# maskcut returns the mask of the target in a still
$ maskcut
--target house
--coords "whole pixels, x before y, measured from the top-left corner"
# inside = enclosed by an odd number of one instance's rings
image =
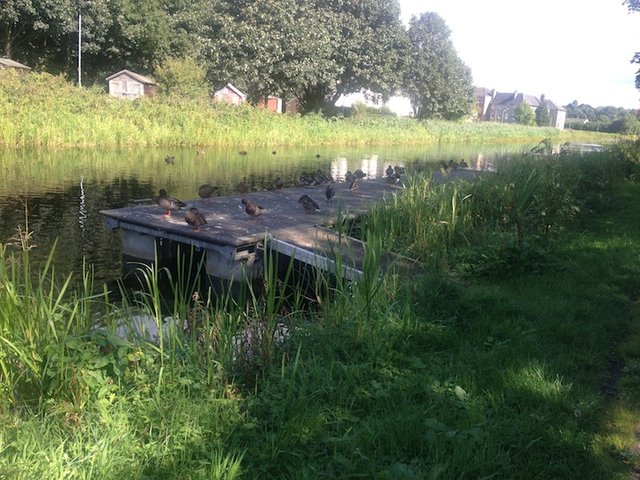
[[[223,102],[228,103],[235,105],[239,105],[246,101],[246,95],[239,90],[230,83],[226,83],[228,84],[222,88],[214,93],[213,97],[215,101]]]
[[[109,95],[119,98],[134,99],[145,96],[154,96],[157,92],[157,84],[154,80],[150,78],[125,69],[106,78],[108,85]]]
[[[476,87],[475,90],[476,96],[477,118],[480,122],[484,119],[488,109],[490,103],[496,93],[495,89],[490,89],[483,87]]]
[[[31,68],[16,61],[6,58],[0,58],[0,70],[7,69],[12,69],[21,73],[28,73],[31,69]]]
[[[566,110],[563,107],[548,99],[542,94],[540,98],[515,91],[516,92],[493,92],[490,102],[483,117],[483,120],[507,123],[515,123],[515,112],[519,105],[523,103],[533,110],[537,108],[543,100],[546,103],[550,116],[552,126],[561,130],[565,127]],[[478,99],[478,90],[476,93]]]

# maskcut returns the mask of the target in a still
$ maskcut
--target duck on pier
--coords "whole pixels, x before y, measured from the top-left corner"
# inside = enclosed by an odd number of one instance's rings
[[[185,203],[173,197],[170,197],[165,189],[160,189],[158,196],[154,197],[154,202],[164,210],[165,215],[170,216],[172,210],[178,210],[187,206]]]
[[[325,190],[325,196],[328,203],[333,199],[335,195],[335,191],[333,187],[331,185],[327,185],[326,189]]]
[[[388,177],[394,174],[394,169],[392,165],[391,164],[386,168],[385,172],[387,177]]]
[[[251,201],[245,197],[241,201],[245,208],[245,212],[252,218],[256,218],[260,216],[264,211],[263,207]]]
[[[199,231],[201,226],[207,224],[206,220],[202,213],[195,207],[191,207],[185,216],[185,220],[187,224],[191,226],[194,232]]]
[[[304,194],[299,198],[298,202],[302,207],[307,214],[312,213],[315,211],[320,211],[320,207],[312,198],[305,194]]]

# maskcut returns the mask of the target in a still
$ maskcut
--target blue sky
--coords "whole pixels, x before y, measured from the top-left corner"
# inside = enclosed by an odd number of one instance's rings
[[[411,16],[426,12],[436,12],[444,19],[451,32],[451,38],[459,56],[472,70],[474,85],[506,91],[517,91],[538,96],[543,93],[551,100],[564,105],[574,100],[596,107],[610,105],[628,108],[640,108],[640,91],[634,88],[635,73],[640,65],[629,63],[635,52],[640,50],[640,12],[630,14],[620,0],[539,0],[535,2],[514,0],[400,0],[403,21],[407,24]]]

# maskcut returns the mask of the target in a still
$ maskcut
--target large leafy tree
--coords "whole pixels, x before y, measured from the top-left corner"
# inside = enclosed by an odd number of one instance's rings
[[[637,11],[636,12],[640,11],[640,0],[625,0],[624,4],[625,3],[628,7],[631,12]],[[638,70],[636,74],[635,84],[636,88],[640,90],[640,70]],[[640,52],[636,52],[631,62],[633,63],[640,64]]]
[[[411,100],[417,118],[439,118],[451,120],[458,119],[470,113],[474,104],[474,92],[470,70],[460,59],[449,37],[450,31],[441,17],[435,13],[429,12],[411,19],[408,32],[411,49],[411,62],[404,79],[404,90]]]
[[[295,0],[267,0],[260,2],[245,0],[229,0],[216,5],[215,12],[210,18],[210,44],[207,54],[210,76],[214,84],[222,84],[230,80],[248,94],[250,100],[257,102],[269,95],[290,95],[297,90],[319,79],[331,79],[337,74],[335,65],[331,61],[331,37],[323,25],[327,21],[307,2],[299,2]]]

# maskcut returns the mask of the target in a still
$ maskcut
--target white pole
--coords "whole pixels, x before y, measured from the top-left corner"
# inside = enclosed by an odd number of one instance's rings
[[[80,87],[82,86],[82,82],[81,75],[82,77],[81,63],[82,59],[81,50],[81,46],[82,24],[82,19],[80,11],[78,17],[78,86]]]

